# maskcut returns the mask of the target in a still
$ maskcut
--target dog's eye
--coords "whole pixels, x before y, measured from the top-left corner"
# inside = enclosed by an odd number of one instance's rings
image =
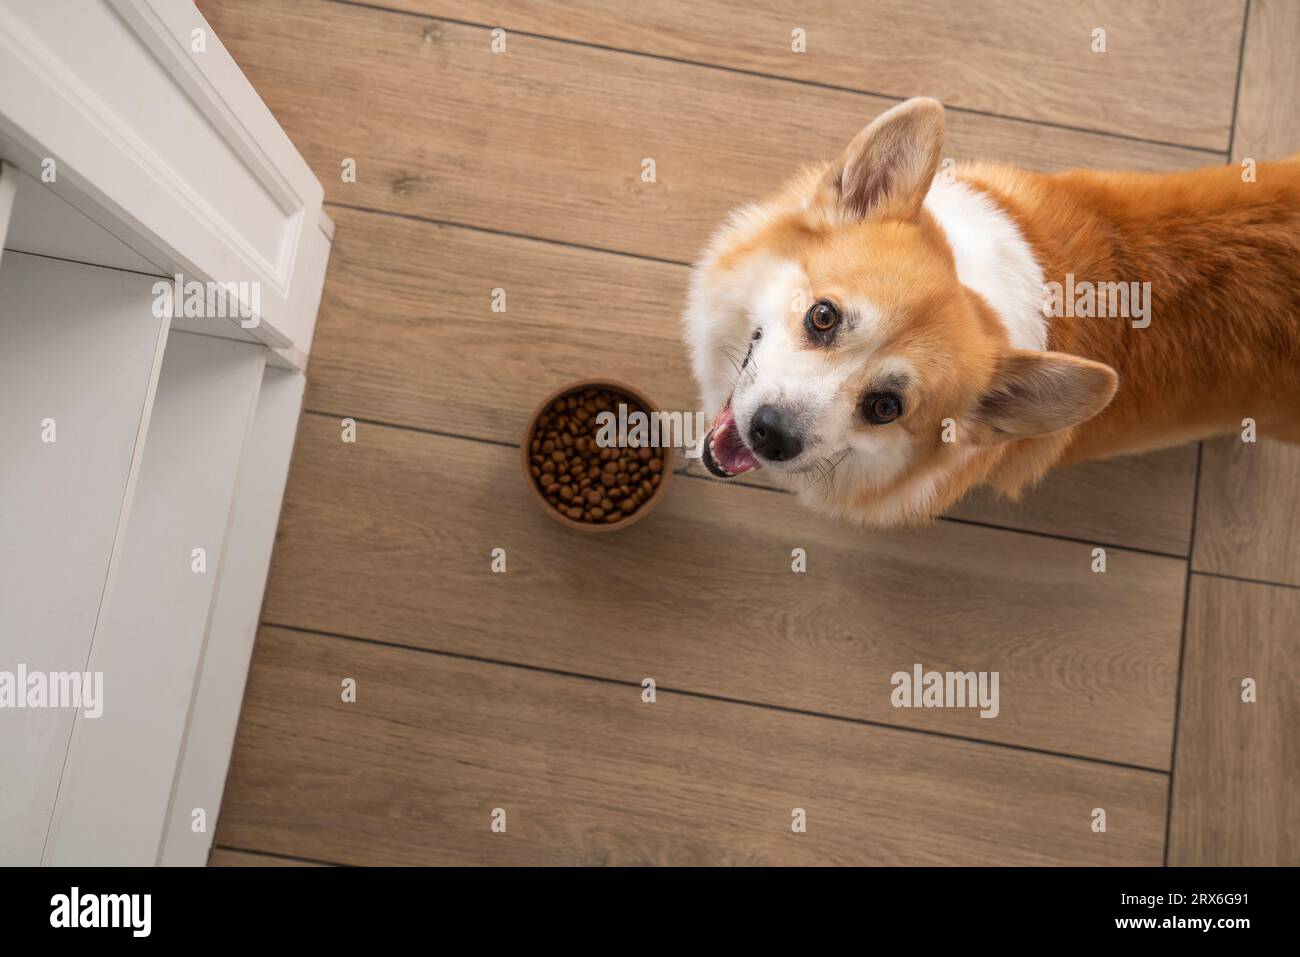
[[[812,333],[820,337],[825,337],[837,327],[841,320],[841,315],[838,309],[830,302],[823,300],[818,300],[808,311],[805,318],[806,324]]]
[[[902,414],[903,408],[901,400],[895,393],[871,393],[863,400],[862,407],[865,416],[872,424],[887,424],[894,421]]]
[[[760,340],[762,336],[761,328],[755,330],[752,335],[744,358],[741,365],[741,371],[748,367],[754,348],[754,344]]]

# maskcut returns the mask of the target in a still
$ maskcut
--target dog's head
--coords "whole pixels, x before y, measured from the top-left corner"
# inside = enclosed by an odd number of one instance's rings
[[[805,171],[774,201],[738,210],[719,231],[693,275],[686,320],[687,338],[706,409],[717,414],[703,448],[704,465],[715,475],[728,478],[763,466],[824,510],[880,525],[910,523],[936,515],[983,475],[1008,441],[1055,434],[1097,413],[1116,390],[1115,374],[1104,365],[1068,355],[1013,347],[1006,324],[986,299],[961,283],[949,237],[925,204],[941,158],[943,109],[935,100],[914,98],[886,112],[859,133],[835,162]]]

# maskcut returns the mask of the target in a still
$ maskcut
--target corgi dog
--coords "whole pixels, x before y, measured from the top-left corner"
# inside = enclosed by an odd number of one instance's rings
[[[921,524],[938,516],[973,487],[984,483],[1013,498],[1059,464],[1165,447],[1243,428],[1253,418],[1259,435],[1300,442],[1300,158],[1245,170],[1230,166],[1167,174],[1078,170],[1047,175],[999,165],[942,163],[943,108],[930,98],[899,103],[864,128],[834,162],[804,169],[775,199],[736,210],[715,234],[691,275],[684,332],[710,427],[700,452],[708,472],[725,479],[762,468],[821,512],[879,527]]]

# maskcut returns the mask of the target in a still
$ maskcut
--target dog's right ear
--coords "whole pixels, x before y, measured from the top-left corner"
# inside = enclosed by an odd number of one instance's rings
[[[919,97],[904,101],[879,116],[854,137],[844,152],[828,169],[819,186],[820,197],[848,219],[855,220],[877,215],[889,218],[910,219],[918,214],[939,164],[944,136],[943,106],[935,99]]]
[[[988,428],[990,442],[1045,436],[1083,422],[1100,412],[1117,392],[1118,376],[1112,368],[1102,363],[1063,353],[1011,350],[1002,358],[992,381],[982,396],[973,414],[974,419]]]

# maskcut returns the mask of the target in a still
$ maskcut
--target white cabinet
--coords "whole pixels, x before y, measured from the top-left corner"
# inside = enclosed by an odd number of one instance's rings
[[[0,0],[0,316],[0,864],[203,864],[215,826],[304,388],[304,376],[332,234],[319,184],[189,0]]]

